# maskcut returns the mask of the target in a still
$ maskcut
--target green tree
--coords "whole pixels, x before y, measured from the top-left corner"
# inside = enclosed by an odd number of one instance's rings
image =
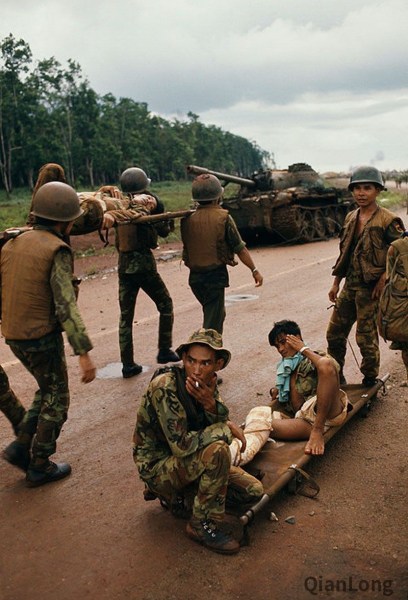
[[[13,187],[12,174],[13,161],[16,153],[21,150],[24,133],[24,117],[26,105],[24,78],[29,69],[29,65],[32,59],[31,51],[27,43],[22,39],[18,40],[11,34],[0,43],[1,59],[0,82],[0,169],[2,181],[7,194],[11,193]]]

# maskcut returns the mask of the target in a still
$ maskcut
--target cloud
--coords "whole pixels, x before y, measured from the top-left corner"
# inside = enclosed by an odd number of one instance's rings
[[[79,62],[92,87],[99,93],[112,92],[116,97],[125,96],[148,104],[150,109],[164,115],[182,115],[190,111],[200,115],[202,121],[215,124],[254,140],[286,161],[292,156],[302,154],[301,160],[308,160],[307,153],[321,165],[368,161],[382,151],[386,161],[405,162],[408,158],[400,140],[406,137],[406,118],[408,45],[406,32],[408,5],[405,0],[255,0],[133,0],[80,0],[39,0],[35,2],[3,0],[0,38],[12,33],[28,42],[37,60],[54,55],[63,65],[69,57]]]
[[[350,165],[369,163],[380,150],[384,156],[384,167],[406,168],[408,161],[408,150],[405,141],[408,135],[408,89],[403,89],[396,92],[384,92],[373,98],[370,94],[362,95],[348,93],[308,94],[299,97],[294,102],[283,105],[256,102],[240,103],[225,110],[210,110],[201,115],[202,120],[209,122],[255,141],[262,147],[274,152],[279,167],[284,168],[294,162],[308,162],[321,171],[331,170],[334,164],[340,170],[347,170]],[[398,136],[394,133],[398,123]]]

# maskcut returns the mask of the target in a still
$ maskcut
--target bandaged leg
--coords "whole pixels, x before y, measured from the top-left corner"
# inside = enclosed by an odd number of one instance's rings
[[[271,430],[271,424],[272,420],[271,409],[269,406],[259,406],[250,410],[246,418],[244,428],[244,432],[247,444],[245,451],[241,453],[242,442],[235,437],[229,447],[231,454],[231,464],[234,466],[241,466],[246,464],[252,460],[257,453],[263,446],[269,437]]]

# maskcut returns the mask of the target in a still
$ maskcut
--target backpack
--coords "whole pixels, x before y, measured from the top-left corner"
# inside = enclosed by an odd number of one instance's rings
[[[404,237],[390,244],[397,250],[394,256],[395,260],[390,272],[379,302],[378,325],[380,334],[385,341],[401,342],[408,343],[408,237]]]

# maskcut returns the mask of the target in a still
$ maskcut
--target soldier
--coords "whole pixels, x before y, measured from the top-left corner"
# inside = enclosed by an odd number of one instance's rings
[[[0,409],[10,422],[16,436],[18,435],[19,425],[24,417],[26,410],[19,400],[10,386],[8,377],[2,366],[0,364]]]
[[[46,183],[57,181],[61,182],[66,183],[66,179],[64,170],[62,166],[56,163],[46,163],[40,168],[36,182],[33,190],[31,203],[28,217],[27,224],[32,225],[34,221],[34,217],[31,213],[33,205],[33,199],[39,188]]]
[[[406,267],[407,261],[406,257],[408,253],[408,231],[405,231],[401,239],[393,242],[388,249],[386,274],[387,280],[391,288],[391,294],[393,301],[389,303],[388,310],[393,311],[394,315],[385,314],[381,316],[385,319],[392,317],[394,320],[393,327],[394,333],[387,338],[391,341],[390,349],[395,350],[400,350],[402,359],[406,370],[406,376],[405,380],[401,385],[408,388],[408,329],[407,327],[408,315],[407,272]],[[398,332],[394,331],[398,328]]]
[[[3,457],[9,462],[25,471],[27,483],[31,488],[69,476],[72,467],[67,463],[53,463],[49,458],[56,451],[56,441],[67,416],[69,401],[68,380],[62,329],[66,332],[68,340],[79,359],[83,382],[87,383],[95,379],[96,369],[88,353],[92,346],[78,311],[73,283],[73,257],[71,249],[63,240],[63,235],[69,235],[73,222],[82,212],[77,195],[71,187],[62,182],[50,182],[40,187],[33,200],[34,227],[7,242],[2,249],[1,257],[2,299],[2,333],[13,352],[37,381],[39,388],[35,394],[33,403],[20,424],[17,439],[4,450]]]
[[[226,499],[240,503],[257,502],[263,494],[263,486],[259,481],[238,467],[232,467],[229,445],[234,435],[246,444],[241,430],[228,419],[228,410],[219,395],[216,372],[226,366],[230,359],[230,352],[223,347],[221,335],[213,329],[200,329],[192,334],[186,343],[180,345],[177,351],[182,357],[184,367],[171,367],[153,377],[141,401],[134,434],[134,459],[141,478],[145,483],[149,494],[156,494],[172,507],[176,507],[187,487],[194,483],[194,496],[191,519],[186,527],[187,535],[211,550],[221,553],[232,554],[239,551],[239,542],[222,528]]]
[[[156,263],[152,250],[157,247],[158,232],[163,238],[167,236],[170,230],[167,222],[156,225],[145,224],[137,225],[121,225],[117,227],[116,241],[119,252],[118,272],[119,278],[119,299],[120,307],[119,340],[122,365],[122,374],[125,379],[142,373],[142,366],[134,362],[133,335],[133,322],[137,297],[141,289],[153,300],[160,314],[159,325],[157,362],[161,364],[180,361],[179,357],[172,349],[172,332],[174,317],[172,300],[164,282],[158,272]],[[132,167],[127,169],[121,174],[120,183],[122,190],[127,196],[128,209],[108,211],[104,214],[103,228],[108,229],[114,225],[139,216],[141,207],[154,215],[164,212],[163,204],[147,188],[151,181],[141,168]]]
[[[369,387],[374,385],[378,376],[380,359],[377,320],[378,302],[385,283],[387,250],[390,243],[399,238],[405,227],[401,220],[396,214],[377,205],[377,197],[384,188],[383,179],[380,170],[370,166],[360,166],[352,173],[349,186],[358,208],[347,215],[340,236],[340,253],[333,269],[334,281],[329,291],[329,299],[336,304],[327,330],[328,353],[336,359],[340,366],[340,384],[346,383],[343,372],[345,360],[347,339],[353,325],[357,321],[356,340],[361,352],[362,358],[360,369],[363,376],[362,385]],[[340,282],[345,277],[344,286],[339,295]]]
[[[278,400],[279,410],[272,413],[272,436],[278,439],[308,439],[305,449],[306,454],[320,455],[324,454],[324,440],[323,435],[330,427],[339,426],[346,420],[349,407],[347,395],[339,387],[339,366],[332,357],[311,349],[303,342],[300,328],[295,321],[283,320],[275,323],[268,337],[270,345],[275,347],[281,356],[281,360],[277,366],[276,386],[269,391],[273,401]],[[282,414],[287,417],[288,415],[293,418],[282,418]]]
[[[251,271],[257,287],[262,285],[263,277],[256,267],[248,250],[238,231],[234,220],[225,209],[221,208],[220,203],[224,189],[216,176],[209,174],[203,174],[196,177],[192,184],[192,198],[199,203],[196,212],[181,221],[181,232],[183,244],[183,261],[190,270],[189,283],[193,293],[202,306],[203,310],[203,327],[215,329],[222,334],[225,317],[225,288],[229,286],[229,281],[227,265],[234,266],[238,264],[234,259],[235,254]]]

